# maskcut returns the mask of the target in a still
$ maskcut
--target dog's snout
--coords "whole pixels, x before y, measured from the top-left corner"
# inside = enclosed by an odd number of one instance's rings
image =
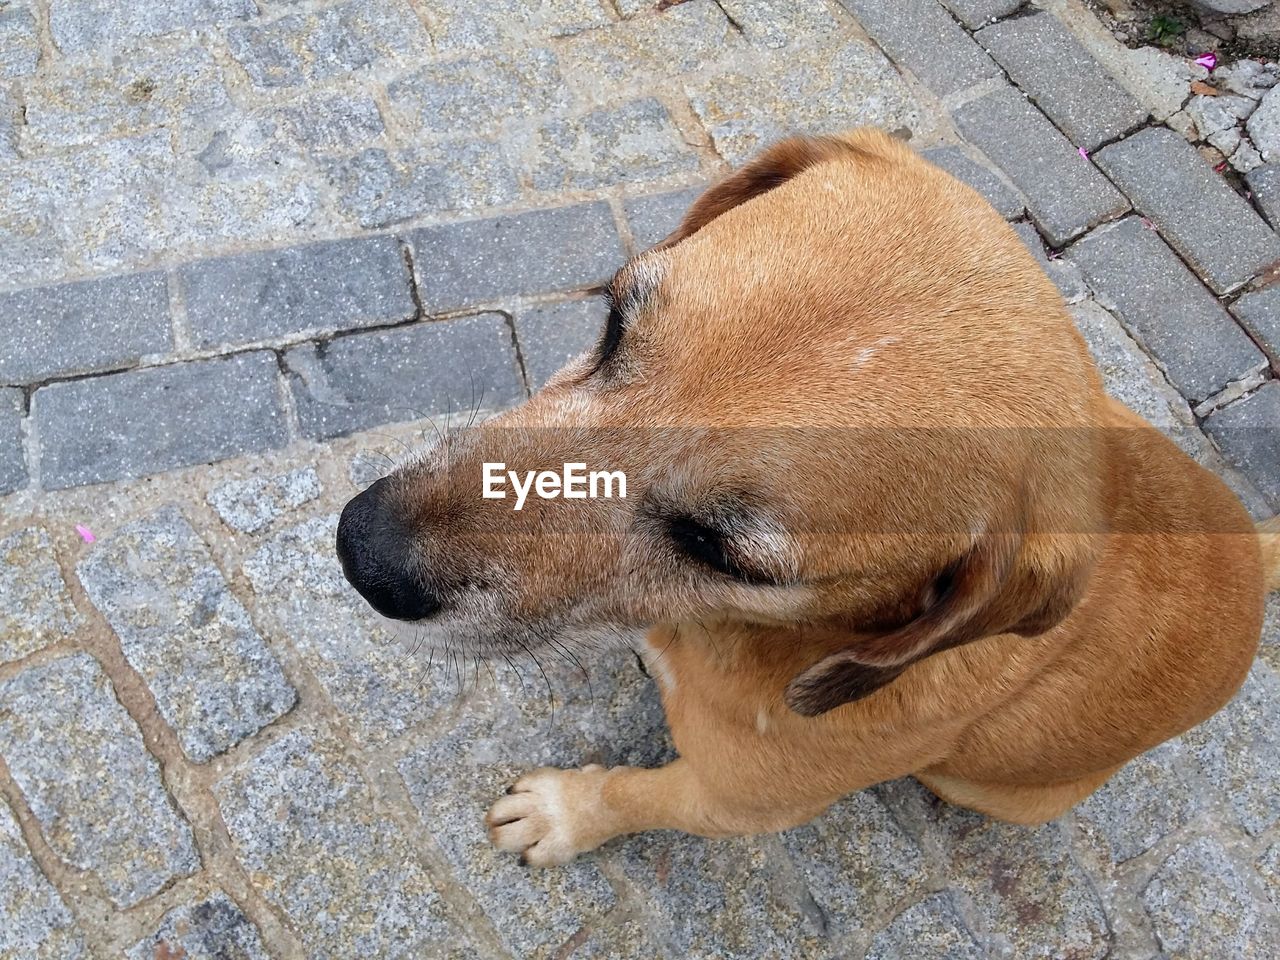
[[[392,620],[416,621],[430,617],[440,608],[439,600],[416,577],[413,570],[412,536],[387,498],[387,480],[378,481],[348,503],[341,514],[337,532],[337,552],[345,577],[376,611]]]

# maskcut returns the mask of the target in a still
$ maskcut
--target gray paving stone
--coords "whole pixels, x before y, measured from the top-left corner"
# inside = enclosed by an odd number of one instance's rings
[[[1209,781],[1223,793],[1240,823],[1250,835],[1259,836],[1280,820],[1280,746],[1272,735],[1272,717],[1280,698],[1280,680],[1265,663],[1255,663],[1242,688],[1228,705],[1208,720],[1184,735]]]
[[[652,97],[612,107],[600,108],[579,117],[554,119],[517,140],[523,158],[522,167],[534,189],[551,192],[640,183],[695,172],[700,168],[699,158],[680,132],[664,105]]]
[[[960,147],[948,146],[928,149],[921,152],[924,158],[974,189],[988,201],[1003,218],[1011,220],[1022,216],[1025,207],[1022,198],[995,173],[972,159]]]
[[[1086,830],[1102,836],[1114,861],[1120,863],[1142,855],[1162,840],[1175,833],[1208,807],[1209,799],[1202,783],[1193,770],[1188,750],[1181,740],[1173,740],[1156,747],[1129,763],[1076,809],[1078,819]]]
[[[739,164],[774,141],[793,134],[835,134],[857,126],[874,125],[893,131],[913,131],[924,124],[921,108],[892,64],[877,50],[860,41],[843,41],[838,35],[829,41],[803,45],[780,54],[775,68],[762,72],[754,61],[735,60],[718,69],[687,73],[680,78],[694,111],[709,134],[717,152],[732,164]]]
[[[1008,86],[961,107],[953,115],[962,134],[989,156],[1024,194],[1032,218],[1054,247],[1059,247],[1101,221],[1118,216],[1129,208],[1129,202],[1016,90]]]
[[[823,0],[719,0],[719,5],[754,47],[775,50],[790,47],[800,48],[812,42],[812,38],[828,35],[839,30],[841,25]]]
[[[1119,223],[1094,232],[1074,245],[1065,256],[1078,265],[1100,301],[1117,314],[1126,327],[1165,369],[1174,385],[1195,403],[1207,398],[1227,385],[1266,366],[1266,358],[1215,299],[1157,235],[1137,217],[1130,217]]]
[[[163,273],[148,273],[17,291],[0,295],[0,326],[19,335],[6,337],[0,352],[0,382],[15,384],[34,383],[54,376],[86,372],[130,364],[147,355],[167,352],[172,346],[167,290]]]
[[[233,19],[245,19],[256,16],[258,11],[252,0],[166,0],[164,4],[144,5],[123,5],[111,0],[51,0],[49,11],[50,28],[54,42],[63,53],[98,52],[130,45],[139,40],[190,29],[204,24]]]
[[[969,28],[975,30],[994,20],[1008,15],[1014,12],[1024,4],[1025,0],[940,0],[944,5]]]
[[[896,0],[891,5],[879,0],[839,0],[895,61],[910,70],[939,96],[946,96],[982,80],[1000,76],[1000,70],[981,48],[947,13],[937,0]]]
[[[12,79],[32,76],[35,72],[40,55],[39,28],[34,11],[26,2],[0,8],[0,78]]]
[[[399,634],[392,632],[343,578],[334,550],[337,514],[307,520],[270,537],[243,565],[257,600],[257,621],[272,644],[291,644],[324,688],[337,709],[353,723],[363,743],[380,745],[428,719],[456,694],[454,689],[426,672],[426,651],[419,653]]]
[[[1275,843],[1266,849],[1256,862],[1256,869],[1266,885],[1267,890],[1273,904],[1280,907],[1280,843]]]
[[[242,477],[225,482],[209,492],[206,499],[226,525],[237,532],[251,534],[257,533],[301,506],[318,498],[321,493],[321,483],[314,468],[307,466],[279,474]]]
[[[525,122],[551,111],[563,110],[570,104],[570,99],[554,53],[547,49],[536,48],[520,52],[484,53],[432,64],[389,85],[388,94],[393,108],[423,132],[445,134],[465,130],[473,134],[496,132],[513,121]]]
[[[1280,593],[1272,592],[1267,598],[1264,609],[1264,619],[1261,646],[1259,656],[1270,665],[1273,671],[1280,671]]]
[[[1018,223],[1012,225],[1015,231],[1038,262],[1041,268],[1057,287],[1068,305],[1074,305],[1085,299],[1089,294],[1078,266],[1072,262],[1057,256],[1051,259],[1045,248],[1043,241],[1035,227],[1028,223]]]
[[[90,656],[80,653],[32,667],[0,685],[0,751],[54,852],[73,868],[95,872],[116,907],[126,908],[152,895],[177,878],[193,874],[200,865],[190,830],[165,791],[156,761],[146,752],[138,729],[117,700],[109,680]]]
[[[706,188],[705,184],[679,190],[626,199],[623,204],[625,213],[637,251],[643,251],[657,244],[675,230],[686,212],[696,199]]]
[[[19,156],[18,145],[18,129],[21,124],[21,106],[7,88],[0,85],[0,161],[16,160]]]
[[[292,138],[309,149],[319,151],[330,151],[362,145],[384,133],[385,127],[376,101],[364,94],[352,95],[337,94],[305,99],[282,110],[280,116],[285,129]]]
[[[427,214],[464,211],[508,204],[520,197],[520,190],[516,175],[501,145],[483,141],[447,142],[418,145],[407,150],[389,152],[381,148],[369,148],[349,158],[335,162],[327,170],[342,213],[364,228],[377,228]]]
[[[1263,290],[1241,296],[1234,304],[1232,308],[1235,315],[1272,359],[1273,366],[1280,372],[1280,286],[1273,286]]]
[[[1255,201],[1267,220],[1273,228],[1280,226],[1280,162],[1261,165],[1247,174],[1246,181]]]
[[[1143,130],[1098,152],[1094,160],[1132,199],[1136,208],[1156,223],[1164,237],[1194,267],[1216,293],[1233,290],[1280,259],[1280,239],[1179,134],[1161,127]]]
[[[232,900],[220,891],[198,902],[185,904],[166,912],[155,932],[132,946],[125,955],[129,960],[268,960],[269,956],[257,929]]]
[[[597,202],[418,229],[411,234],[419,286],[426,310],[435,314],[511,297],[571,290],[603,284],[626,259],[608,204]]]
[[[524,400],[525,393],[517,362],[511,330],[505,318],[495,313],[443,321],[430,321],[403,328],[341,337],[321,346],[306,344],[289,350],[284,357],[303,435],[327,439],[376,425],[453,412],[467,416],[473,410],[506,407]]]
[[[55,888],[32,858],[11,808],[0,798],[0,956],[38,960],[77,960],[87,955],[85,944],[71,914]]]
[[[33,396],[32,413],[41,442],[41,483],[47,490],[135,477],[281,446],[288,440],[277,384],[279,369],[274,354],[259,351],[60,383],[39,388]]]
[[[949,894],[936,894],[905,910],[875,936],[864,960],[900,960],[909,956],[914,960],[981,960],[988,955],[968,931]]]
[[[529,307],[516,313],[516,327],[526,371],[533,389],[541,388],[551,376],[571,359],[592,348],[599,338],[607,311],[602,299],[590,298]]]
[[[837,946],[868,935],[889,921],[893,908],[924,889],[926,869],[924,858],[917,844],[894,822],[880,798],[865,790],[838,803],[812,823],[783,833],[780,839],[805,880],[809,890],[826,920],[827,934]]]
[[[398,826],[380,812],[365,781],[333,735],[301,728],[290,732],[213,786],[237,857],[261,893],[291,919],[308,955],[338,958],[419,958],[468,955],[467,937],[447,920],[441,899]]]
[[[104,615],[120,641],[126,659],[145,680],[165,721],[174,728],[185,753],[196,762],[206,762],[285,714],[298,696],[211,558],[208,550],[177,507],[167,507],[104,538],[78,566],[77,572],[90,600]]]
[[[25,487],[28,481],[21,434],[24,401],[22,392],[18,389],[0,388],[0,496]]]
[[[0,663],[17,660],[43,647],[70,638],[83,622],[73,603],[66,583],[59,568],[48,534],[40,527],[30,527],[0,538]]]
[[[1052,14],[1040,13],[1035,15],[1006,20],[980,30],[975,37],[1007,72],[1010,77],[1075,144],[1091,150],[1128,132],[1148,117],[1148,111],[1137,102]]]
[[[1253,481],[1276,509],[1280,510],[1280,382],[1270,381],[1249,396],[1235,402],[1211,414],[1205,422],[1205,429],[1222,450],[1225,457]]]
[[[1162,957],[1180,960],[1205,957],[1240,958],[1273,956],[1280,952],[1280,919],[1275,910],[1254,894],[1240,867],[1216,839],[1201,837],[1178,849],[1162,864],[1142,893],[1142,902],[1152,924]]]
[[[334,331],[412,320],[416,312],[408,269],[400,243],[392,236],[376,236],[347,239],[192,263],[179,269],[189,326],[198,347],[210,347],[276,339],[306,331]]]
[[[549,4],[532,4],[524,0],[424,0],[421,4],[432,25],[432,36],[436,49],[442,52],[489,48],[548,37],[563,37],[609,23],[609,18],[600,4],[589,0],[562,0]]]

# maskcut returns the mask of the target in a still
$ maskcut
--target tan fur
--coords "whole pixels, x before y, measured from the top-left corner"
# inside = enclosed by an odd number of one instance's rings
[[[706,194],[672,237],[625,268],[613,285],[630,314],[619,355],[600,368],[587,356],[573,363],[527,405],[463,434],[396,479],[399,505],[419,533],[420,564],[445,598],[440,627],[471,651],[490,656],[591,627],[651,625],[647,646],[680,759],[660,769],[537,770],[495,803],[487,819],[494,842],[536,864],[560,863],[621,833],[664,828],[718,836],[776,830],[807,821],[844,794],[911,773],[947,800],[1017,823],[1044,822],[1081,800],[1131,758],[1200,722],[1230,699],[1248,670],[1259,638],[1264,590],[1280,581],[1280,532],[1273,522],[1260,536],[1230,490],[1132,412],[1109,398],[1058,294],[1011,229],[974,193],[886,136],[861,130],[838,139],[785,141]],[[518,515],[478,499],[479,464],[491,459],[530,469],[576,459],[628,470],[628,501],[536,502]],[[699,568],[670,544],[664,511],[739,493],[759,531],[744,533],[743,562],[763,566],[759,583]]]

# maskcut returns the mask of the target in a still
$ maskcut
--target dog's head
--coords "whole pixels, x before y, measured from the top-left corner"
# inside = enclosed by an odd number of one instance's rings
[[[867,694],[933,652],[995,634],[1045,632],[1068,614],[1089,572],[1098,493],[1093,435],[1101,394],[1096,375],[1058,295],[1016,236],[978,196],[882,133],[859,131],[840,138],[784,140],[702,195],[672,237],[625,264],[610,283],[600,340],[522,407],[456,434],[352,500],[339,525],[339,552],[349,579],[382,614],[428,624],[428,636],[477,656],[497,656],[621,629],[681,623],[756,625],[786,638],[801,627],[812,664],[792,676],[786,698],[797,711],[812,715]],[[541,497],[535,485],[517,511],[509,471],[564,471],[577,463],[583,497]],[[625,497],[589,496],[593,470],[625,474]]]

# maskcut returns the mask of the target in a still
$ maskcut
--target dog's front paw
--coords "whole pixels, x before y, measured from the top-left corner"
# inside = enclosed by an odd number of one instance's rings
[[[611,836],[602,799],[602,786],[609,772],[597,764],[575,770],[542,768],[525,775],[492,805],[485,818],[490,840],[501,850],[520,853],[523,865],[548,866],[567,863],[580,853],[593,849]]]

